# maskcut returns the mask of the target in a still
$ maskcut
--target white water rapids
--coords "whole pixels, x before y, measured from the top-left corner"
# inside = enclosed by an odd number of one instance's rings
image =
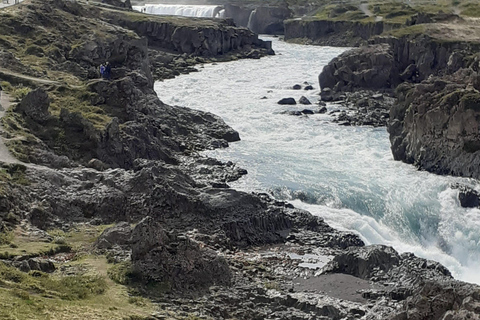
[[[249,174],[230,185],[240,190],[270,192],[277,198],[290,200],[296,207],[307,209],[312,213],[323,217],[331,225],[339,229],[356,231],[367,244],[384,244],[392,246],[400,252],[413,252],[419,256],[438,261],[445,265],[457,279],[480,283],[480,210],[460,208],[457,190],[449,188],[451,183],[460,182],[478,187],[477,182],[469,179],[441,176],[419,171],[412,166],[393,160],[386,128],[340,126],[331,122],[329,114],[318,114],[305,117],[296,117],[279,113],[288,109],[302,110],[302,106],[289,107],[278,105],[277,101],[285,97],[299,98],[303,94],[313,102],[318,100],[318,75],[326,63],[346,49],[340,48],[305,46],[284,43],[273,39],[277,55],[255,60],[244,60],[205,66],[198,72],[155,84],[155,89],[161,100],[168,104],[190,107],[218,114],[232,127],[239,131],[242,141],[230,144],[230,148],[206,152],[208,155],[225,161],[232,160],[248,170]],[[315,87],[315,91],[291,90],[293,85],[307,81]],[[339,107],[331,104],[326,107],[331,110]]]
[[[185,5],[181,4],[177,5],[169,4],[146,4],[142,6],[131,6],[134,10],[150,14],[161,15],[175,15],[191,17],[201,17],[216,18],[220,18],[224,17],[224,11],[221,6],[211,5]]]

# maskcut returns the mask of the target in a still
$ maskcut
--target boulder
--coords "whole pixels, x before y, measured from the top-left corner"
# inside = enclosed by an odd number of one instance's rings
[[[310,114],[310,115],[315,113],[311,110],[309,109],[305,109],[300,112],[303,114]]]
[[[309,105],[312,103],[304,96],[303,96],[299,99],[299,103],[305,105]]]
[[[312,85],[306,85],[304,88],[304,90],[313,90],[314,89]]]
[[[99,249],[109,249],[116,245],[121,246],[126,246],[130,244],[130,239],[132,231],[132,228],[129,223],[125,222],[121,222],[110,228],[105,229],[96,241],[95,246]]]
[[[295,99],[290,97],[288,98],[284,98],[278,101],[277,103],[281,105],[295,105],[296,103]]]
[[[333,99],[333,93],[331,88],[327,87],[324,88],[323,87],[320,95],[322,101],[332,101]]]
[[[323,270],[326,273],[342,273],[349,274],[356,277],[367,279],[380,270],[386,271],[390,270],[393,266],[398,265],[400,258],[399,254],[392,248],[384,245],[370,245],[372,246],[358,247],[352,247],[345,252],[338,255],[325,266]]]
[[[29,272],[34,270],[43,272],[48,273],[54,272],[56,269],[54,264],[50,261],[45,259],[37,258],[29,258],[29,259],[21,261],[13,262],[13,265],[23,272]]]
[[[479,207],[480,203],[480,193],[475,190],[472,188],[465,185],[458,184],[454,184],[450,187],[453,189],[458,189],[459,191],[459,196],[458,196],[460,203],[461,206],[467,208]]]
[[[357,89],[377,89],[392,88],[396,86],[399,82],[397,66],[392,49],[388,44],[377,44],[358,48],[347,51],[335,58],[327,65],[323,69],[319,76],[319,83],[321,88],[333,88],[334,93],[342,91],[353,91]]]
[[[232,275],[224,258],[211,249],[201,248],[199,244],[193,241],[188,236],[172,233],[167,233],[160,224],[150,217],[146,217],[135,227],[132,233],[132,261],[134,270],[146,280],[162,283],[175,290],[197,290],[206,289],[212,285],[230,285]]]
[[[296,84],[291,88],[295,90],[300,90],[302,88],[300,84]]]
[[[48,94],[46,91],[40,88],[37,88],[26,95],[15,108],[16,112],[20,113],[38,123],[43,123],[50,119],[51,115],[49,111],[50,101]]]
[[[317,112],[321,114],[322,114],[327,112],[327,108],[324,106],[322,106]]]

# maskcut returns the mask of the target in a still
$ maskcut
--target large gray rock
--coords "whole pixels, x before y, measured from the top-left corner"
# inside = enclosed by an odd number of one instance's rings
[[[29,259],[21,261],[13,262],[13,265],[19,269],[24,272],[37,271],[41,271],[46,273],[50,273],[55,271],[56,269],[54,263],[49,260],[38,258],[29,258]]]
[[[367,279],[379,271],[377,270],[387,271],[399,263],[400,259],[399,255],[393,248],[381,245],[374,245],[376,246],[354,247],[348,250],[344,253],[338,255],[324,267],[324,272],[331,273],[342,273],[349,274],[356,277]]]
[[[205,289],[212,285],[226,285],[230,284],[231,278],[231,273],[225,260],[214,251],[210,249],[202,248],[187,237],[166,232],[158,222],[155,222],[153,218],[147,217],[138,224],[133,231],[132,236],[132,262],[135,271],[148,281],[154,281],[166,284],[173,289],[180,290],[192,290]]]
[[[105,229],[99,237],[96,242],[96,247],[100,249],[111,249],[114,245],[122,246],[126,246],[130,244],[130,239],[132,231],[132,228],[128,222],[121,222],[110,228]]]
[[[26,95],[15,108],[15,111],[20,113],[38,123],[43,123],[49,119],[50,119],[51,115],[48,109],[50,105],[50,99],[47,92],[41,88],[37,88]]]
[[[398,72],[393,53],[389,45],[385,44],[373,45],[350,50],[333,59],[329,64],[325,66],[319,76],[320,88],[332,88],[333,93],[343,91],[351,91],[361,89],[373,89],[394,88],[400,81],[398,77]]]

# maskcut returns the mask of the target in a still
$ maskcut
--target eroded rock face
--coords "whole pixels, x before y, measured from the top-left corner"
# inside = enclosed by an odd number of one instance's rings
[[[390,116],[391,120],[388,127],[393,155],[395,159],[414,164],[422,169],[440,174],[447,174],[480,178],[480,137],[478,133],[480,110],[480,98],[477,73],[470,69],[461,69],[455,74],[448,77],[438,78],[434,77],[416,85],[402,85],[397,90],[398,102],[391,110]]]
[[[198,289],[202,289],[207,288],[212,285],[229,285],[231,281],[231,273],[225,259],[219,256],[215,251],[208,249],[203,249],[196,243],[184,236],[166,232],[157,221],[156,223],[152,218],[148,217],[140,222],[134,229],[132,233],[132,261],[134,270],[140,274],[147,280],[151,280],[162,283],[167,283],[171,288],[179,290]]]
[[[395,24],[380,22],[363,23],[347,21],[317,20],[308,20],[293,19],[285,21],[285,41],[298,39],[307,40],[311,43],[318,45],[345,46],[354,46],[365,45],[368,39],[376,35],[379,35],[386,31],[398,28],[402,24]]]
[[[389,46],[385,45],[374,45],[350,50],[333,59],[329,64],[325,66],[319,76],[320,88],[330,88],[334,94],[340,92],[347,92],[362,89],[378,89],[393,88],[401,81],[398,77],[398,69],[395,61],[393,52]],[[324,94],[322,97],[329,101],[331,95]]]

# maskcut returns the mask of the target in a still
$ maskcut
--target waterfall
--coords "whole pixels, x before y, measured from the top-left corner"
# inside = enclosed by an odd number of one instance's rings
[[[253,30],[253,20],[255,16],[256,12],[256,8],[255,10],[251,11],[248,22],[247,27],[248,29]]]
[[[222,6],[212,5],[182,5],[160,4],[146,4],[143,6],[133,6],[134,10],[151,14],[160,15],[176,15],[192,17],[224,18],[224,11]]]

